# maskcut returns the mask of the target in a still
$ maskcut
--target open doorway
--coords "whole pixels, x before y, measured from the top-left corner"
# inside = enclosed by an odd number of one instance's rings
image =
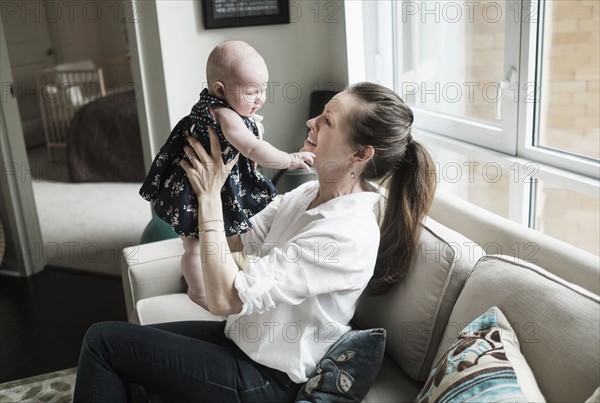
[[[40,105],[40,85],[36,78],[36,72],[66,65],[91,63],[91,70],[104,66],[112,60],[127,58],[128,44],[124,22],[125,12],[121,2],[48,2],[42,0],[2,2],[2,17],[21,122],[28,158],[36,208],[42,234],[43,244],[36,248],[39,255],[48,265],[119,275],[121,249],[136,243],[152,215],[146,203],[136,194],[140,184],[134,180],[124,180],[122,176],[101,177],[87,165],[82,171],[85,160],[69,160],[67,143],[61,148],[50,150],[50,141]],[[123,146],[111,141],[105,141],[103,157],[94,161],[93,167],[103,167],[108,160],[121,152],[130,156],[122,165],[127,172],[132,173],[131,154],[139,155],[136,176],[140,178],[139,165],[143,168],[139,129],[130,137],[138,140]],[[108,121],[91,109],[86,116],[87,121],[74,131],[84,152],[96,157],[102,150],[102,143],[90,144],[92,129]],[[123,91],[133,92],[133,85],[110,82],[109,77],[105,77],[103,89],[88,100],[101,100],[114,109],[124,110],[115,103],[122,102],[135,102],[135,97],[124,98]],[[69,78],[67,98],[79,96],[73,88],[90,89],[89,84]],[[57,103],[64,99],[56,91],[49,101]],[[63,83],[56,79],[52,86],[43,88],[57,89]],[[129,133],[136,131],[120,124],[115,124]],[[113,117],[114,111],[103,112]],[[86,109],[92,102],[85,102]],[[70,124],[75,115],[68,118]]]

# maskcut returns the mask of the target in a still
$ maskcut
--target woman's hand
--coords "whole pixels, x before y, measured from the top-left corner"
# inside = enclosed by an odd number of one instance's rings
[[[212,199],[217,196],[220,198],[220,192],[232,168],[238,161],[239,155],[227,164],[223,163],[220,144],[217,135],[210,126],[208,129],[211,147],[211,154],[208,154],[200,142],[191,136],[187,137],[188,145],[184,147],[185,154],[187,155],[190,162],[183,159],[178,163],[185,171],[195,193],[198,198],[205,196]]]

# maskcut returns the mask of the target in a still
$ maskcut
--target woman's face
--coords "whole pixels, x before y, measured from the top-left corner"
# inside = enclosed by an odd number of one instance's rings
[[[333,97],[326,105],[321,115],[320,115],[305,122],[310,130],[303,146],[300,151],[309,151],[315,153],[315,166],[320,173],[331,177],[335,176],[341,170],[343,171],[351,167],[352,163],[351,158],[355,151],[350,144],[349,137],[350,130],[349,119],[355,105],[355,100],[353,96],[344,91]]]

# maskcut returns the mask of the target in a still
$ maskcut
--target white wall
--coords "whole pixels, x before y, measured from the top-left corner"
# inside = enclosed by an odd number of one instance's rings
[[[207,30],[203,29],[201,1],[173,1],[159,0],[156,5],[168,108],[168,115],[171,128],[190,111],[205,83],[205,65],[209,52],[221,41],[229,39],[242,39],[254,46],[264,57],[270,72],[270,91],[268,100],[259,113],[265,116],[265,139],[280,149],[294,152],[302,144],[306,131],[304,124],[308,116],[310,91],[333,85],[340,89],[347,84],[346,53],[343,0],[322,2],[290,1],[291,24]],[[154,154],[170,133],[153,133],[152,139]]]
[[[111,58],[125,55],[127,44],[124,21],[132,15],[131,7],[127,8],[120,1],[94,0],[54,0],[50,3],[46,3],[41,7],[39,17],[47,20],[56,53],[56,63],[65,63],[88,59],[98,63]]]
[[[99,42],[97,28],[99,21],[107,17],[101,14],[99,3],[92,3],[88,0],[77,2],[66,0],[58,0],[50,6],[45,4],[41,17],[47,19],[52,38],[54,43],[57,63],[68,63],[86,59],[96,61],[100,59]]]
[[[99,19],[96,29],[97,29],[100,60],[106,60],[111,58],[123,56],[128,53],[128,43],[125,22],[128,18],[131,18],[131,11],[124,6],[123,3],[115,1],[102,1],[97,3],[101,8],[103,18]]]

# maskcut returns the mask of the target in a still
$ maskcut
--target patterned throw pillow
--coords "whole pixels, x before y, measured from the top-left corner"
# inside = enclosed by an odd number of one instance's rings
[[[382,328],[363,330],[353,330],[346,333],[332,346],[316,368],[316,372],[303,386],[297,395],[296,402],[360,402],[364,398],[375,379],[382,363],[385,347],[386,331]]]
[[[418,402],[447,402],[466,401],[489,402],[545,402],[533,375],[521,353],[516,335],[505,317],[497,307],[493,307],[462,330],[448,352],[431,372],[427,381],[416,400]]]

